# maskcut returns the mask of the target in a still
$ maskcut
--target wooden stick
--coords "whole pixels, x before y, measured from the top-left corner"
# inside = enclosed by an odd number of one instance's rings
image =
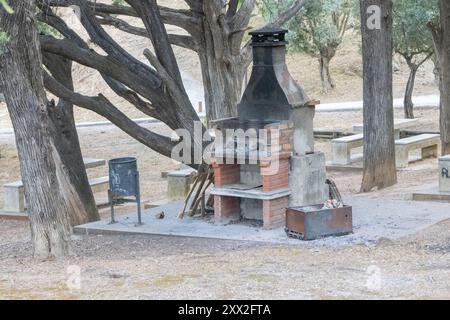
[[[179,213],[178,218],[182,219],[184,216],[186,211],[187,205],[191,196],[197,185],[201,175],[197,175],[196,179],[195,179],[193,187],[190,189],[189,193],[186,198],[185,201],[183,211]]]

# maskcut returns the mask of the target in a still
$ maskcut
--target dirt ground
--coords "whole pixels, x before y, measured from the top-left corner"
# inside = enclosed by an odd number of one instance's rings
[[[376,247],[357,246],[340,249],[307,249],[299,247],[269,246],[260,244],[183,238],[128,236],[85,236],[74,241],[73,256],[61,261],[36,261],[29,258],[31,249],[28,239],[28,228],[24,223],[10,222],[0,222],[0,260],[0,297],[7,299],[210,299],[334,299],[341,298],[432,299],[448,299],[450,295],[449,276],[450,222],[445,222],[413,238],[396,242],[382,241]],[[73,265],[81,269],[81,289],[67,289],[67,283],[70,279],[68,271],[73,270]]]
[[[396,241],[382,240],[374,247],[359,245],[340,248],[266,245],[257,243],[149,236],[74,236],[72,257],[57,261],[35,261],[32,256],[28,222],[0,221],[0,298],[11,299],[122,299],[163,299],[167,298],[194,299],[211,298],[234,299],[269,299],[406,298],[450,298],[450,221],[444,222],[413,236]],[[98,129],[80,129],[80,139],[85,156],[109,159],[118,156],[134,156],[138,158],[142,181],[143,198],[149,200],[164,199],[167,186],[160,172],[175,169],[178,165],[140,145],[112,126]],[[386,190],[373,192],[369,196],[399,199],[407,199],[415,186],[436,180],[436,158],[411,165],[408,170],[399,172],[399,184]],[[18,162],[11,136],[0,135],[0,144],[9,146],[2,149],[0,184],[18,178]],[[345,195],[357,193],[361,179],[360,172],[329,172]],[[344,129],[351,123],[358,122],[360,115],[356,112],[343,115],[331,113],[318,114],[316,120],[320,125],[342,117],[346,118]],[[81,289],[68,289],[67,282],[71,283],[73,270],[80,270]],[[425,109],[421,123],[435,122],[437,114]],[[317,142],[317,149],[328,153],[329,142]],[[160,133],[167,133],[167,129],[159,125],[149,125]],[[106,167],[90,173],[92,176],[106,174]],[[101,214],[105,219],[109,213],[105,208]],[[124,207],[123,212],[133,209]]]

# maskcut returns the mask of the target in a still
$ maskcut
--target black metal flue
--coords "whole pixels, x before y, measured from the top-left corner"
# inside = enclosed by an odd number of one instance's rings
[[[292,113],[292,108],[301,107],[307,105],[310,100],[302,88],[297,84],[288,71],[285,60],[286,56],[286,46],[287,42],[285,38],[288,31],[283,29],[268,27],[251,32],[251,45],[253,49],[253,67],[250,79],[241,101],[238,106],[238,116],[240,120],[253,120],[258,119],[271,122],[282,120],[289,120]]]

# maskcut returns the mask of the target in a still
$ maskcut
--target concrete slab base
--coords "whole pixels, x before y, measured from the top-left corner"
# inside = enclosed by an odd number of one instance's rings
[[[416,201],[425,201],[442,202],[446,202],[450,203],[450,192],[442,192],[440,191],[438,185],[430,187],[424,188],[424,189],[413,193],[413,200]]]
[[[363,170],[363,166],[362,163],[357,164],[343,165],[338,165],[334,164],[331,162],[327,162],[326,166],[326,170],[335,171],[345,172],[350,171],[354,171],[359,172]]]
[[[354,233],[346,236],[321,239],[310,242],[305,242],[287,237],[283,228],[271,230],[264,230],[258,222],[250,220],[243,220],[226,225],[215,224],[212,216],[205,218],[198,217],[178,219],[177,214],[182,210],[183,202],[175,202],[156,208],[144,211],[143,216],[144,225],[136,227],[137,214],[118,216],[118,223],[110,225],[108,220],[101,221],[75,227],[75,232],[79,234],[134,234],[202,238],[244,241],[251,241],[280,244],[323,246],[345,246],[353,244],[363,243],[370,245],[383,238],[394,240],[417,232],[444,220],[450,219],[450,204],[379,199],[371,199],[360,197],[345,197],[346,204],[353,206],[353,213]],[[156,215],[162,211],[166,214],[164,219],[157,219]]]

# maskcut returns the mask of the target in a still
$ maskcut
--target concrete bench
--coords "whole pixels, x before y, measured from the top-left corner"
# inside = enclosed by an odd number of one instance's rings
[[[349,165],[353,162],[357,161],[357,159],[352,159],[351,154],[352,149],[358,148],[363,146],[363,134],[359,134],[355,135],[349,136],[331,140],[332,148],[332,158],[333,156],[332,163],[334,165]]]
[[[25,210],[24,189],[22,181],[18,181],[10,183],[4,185],[4,211],[9,212],[18,212],[16,213],[24,212]]]
[[[15,182],[4,184],[4,211],[9,212],[20,213],[25,211],[24,188],[22,181],[15,181]],[[94,178],[89,180],[90,185],[93,193],[107,191],[109,187],[109,176],[104,176],[106,177]],[[102,159],[96,159],[84,158],[84,162],[86,169],[88,169],[103,166],[106,164],[106,161]]]
[[[396,152],[396,162],[397,168],[404,168],[408,167],[409,161],[409,152],[416,150],[421,149],[421,158],[423,159],[431,157],[437,157],[440,141],[440,135],[436,134],[423,134],[414,136],[398,140],[395,142]]]
[[[400,132],[402,129],[406,129],[410,127],[414,126],[418,123],[418,119],[394,119],[394,136],[395,140],[396,140],[400,139]],[[357,133],[363,133],[363,125],[362,123],[360,124],[354,124],[353,127],[353,131]]]
[[[102,159],[86,158],[83,159],[84,163],[86,169],[90,169],[98,167],[105,166],[106,164],[106,160]]]
[[[3,211],[8,212],[20,213],[25,211],[24,187],[22,181],[16,181],[8,184],[4,184],[4,207]],[[106,191],[109,189],[109,176],[91,179],[90,178],[89,183],[93,193],[96,193]]]
[[[89,183],[91,187],[93,193],[103,192],[104,191],[108,191],[109,187],[109,176],[103,176],[105,177],[94,178],[89,180]]]
[[[189,193],[191,184],[192,184],[196,176],[196,170],[189,168],[190,169],[179,170],[170,172],[167,174],[168,188],[168,194],[167,194],[169,201],[184,200]]]

